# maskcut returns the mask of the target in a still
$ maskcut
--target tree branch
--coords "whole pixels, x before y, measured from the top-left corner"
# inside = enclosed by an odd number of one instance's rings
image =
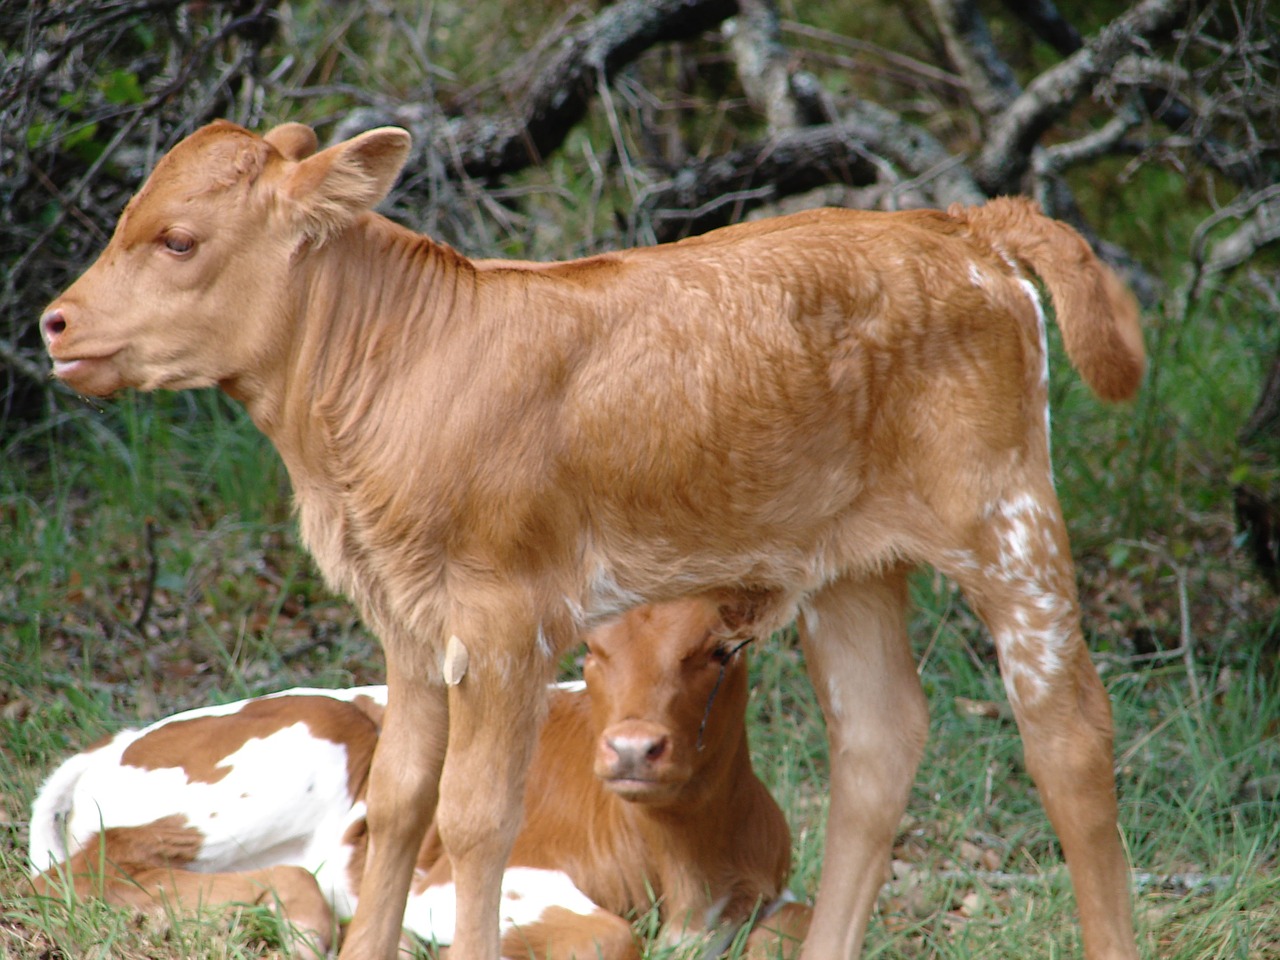
[[[816,92],[819,87],[815,78],[808,75],[799,78],[793,73],[790,54],[781,41],[780,17],[774,0],[739,0],[740,14],[731,21],[730,46],[734,55],[738,76],[748,100],[765,119],[773,135],[826,119]]]
[[[1189,0],[1144,0],[1138,5],[1103,28],[1074,54],[1038,76],[1027,87],[990,126],[985,147],[973,162],[974,177],[988,194],[1017,192],[1019,181],[1030,165],[1031,151],[1042,135],[1099,79],[1108,74],[1126,54],[1143,47],[1148,39],[1172,26],[1189,6]]]
[[[515,114],[504,118],[470,117],[451,121],[446,131],[432,131],[433,146],[445,156],[455,158],[464,174],[479,177],[491,177],[509,173],[537,163],[557,148],[584,115],[599,84],[607,82],[622,68],[655,44],[694,37],[724,21],[738,11],[735,0],[625,0],[605,9],[560,42],[549,64],[542,70],[526,92]]]
[[[737,220],[750,210],[778,199],[832,182],[863,186],[876,182],[879,169],[853,135],[840,124],[825,124],[792,131],[770,140],[749,145],[713,158],[692,162],[667,181],[642,193],[636,209],[637,227],[648,221],[655,239],[661,242],[703,232]]]
[[[1189,293],[1189,303],[1198,297],[1208,282],[1217,275],[1231,270],[1243,263],[1265,246],[1280,240],[1280,184],[1273,185],[1241,198],[1213,214],[1198,226],[1192,238],[1192,258],[1194,274]],[[1206,256],[1209,235],[1214,228],[1228,219],[1239,219],[1245,222],[1213,245]]]
[[[713,158],[689,164],[669,180],[646,191],[636,208],[639,216],[651,224],[654,237],[661,242],[723,226],[759,206],[832,182],[861,187],[873,184],[896,167],[932,185],[930,192],[940,207],[953,202],[977,204],[986,198],[966,171],[960,158],[951,154],[927,131],[874,104],[860,101],[837,122],[808,127]],[[722,195],[731,195],[731,202],[716,202]]]
[[[929,0],[950,59],[965,80],[973,105],[984,118],[995,115],[1008,106],[1020,92],[1019,85],[1005,60],[999,55],[983,17],[972,0]]]

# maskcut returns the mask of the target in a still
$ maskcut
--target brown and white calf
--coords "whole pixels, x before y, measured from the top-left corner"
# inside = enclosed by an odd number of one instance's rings
[[[330,583],[353,598],[386,650],[390,702],[370,775],[370,860],[344,958],[391,958],[419,844],[434,808],[458,887],[457,958],[497,958],[500,879],[520,822],[522,787],[554,662],[587,626],[643,602],[702,593],[759,597],[762,632],[794,615],[828,724],[833,782],[823,873],[806,960],[856,957],[927,733],[926,708],[905,628],[906,574],[924,562],[956,580],[993,635],[1030,768],[1071,870],[1087,954],[1094,960],[1135,957],[1125,857],[1117,834],[1110,706],[1082,639],[1069,545],[1048,457],[1046,320],[1033,274],[1048,288],[1070,360],[1103,399],[1127,399],[1137,389],[1145,362],[1133,299],[1075,232],[1017,198],[975,207],[883,213],[825,209],[730,227],[677,243],[551,264],[474,260],[373,213],[409,156],[407,133],[378,128],[319,152],[310,129],[286,124],[262,137],[222,121],[200,129],[168,153],[127,208],[103,254],[45,313],[40,324],[57,376],[82,393],[217,386],[241,401],[280,452],[294,486],[303,537]],[[448,747],[419,736],[448,704]]]
[[[554,687],[524,796],[524,821],[502,883],[502,956],[547,960],[629,960],[640,957],[628,919],[656,905],[668,940],[707,939],[710,958],[746,925],[752,956],[797,954],[809,909],[787,899],[791,839],[783,814],[751,768],[745,720],[748,692],[744,636],[726,627],[718,610],[704,600],[645,606],[595,630],[589,638],[585,683]],[[47,893],[69,880],[78,894],[151,910],[250,902],[273,904],[296,927],[303,952],[324,954],[331,945],[336,924],[354,913],[367,842],[365,797],[370,763],[386,704],[385,686],[345,690],[301,689],[178,714],[141,729],[125,730],[62,763],[46,781],[33,804],[29,851],[39,892]],[[405,929],[429,943],[448,945],[453,941],[455,895],[448,862],[433,829],[420,849],[405,915]]]

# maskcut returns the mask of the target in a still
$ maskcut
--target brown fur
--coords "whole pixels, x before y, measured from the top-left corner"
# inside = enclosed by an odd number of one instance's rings
[[[1135,957],[1124,858],[1116,832],[1109,709],[1081,639],[1069,549],[1049,466],[1042,334],[1022,271],[1036,273],[1049,289],[1071,361],[1097,393],[1116,400],[1136,391],[1144,363],[1133,300],[1073,232],[1015,198],[967,210],[882,213],[822,210],[745,224],[674,244],[549,265],[472,260],[368,212],[396,178],[410,146],[403,131],[382,128],[305,158],[295,131],[260,137],[222,122],[196,132],[161,161],[97,263],[51,306],[41,323],[57,374],[84,393],[218,385],[240,400],[281,453],[295,486],[303,536],[332,585],[351,596],[385,647],[392,698],[370,779],[372,857],[344,958],[390,958],[417,846],[440,791],[439,825],[459,882],[458,958],[494,960],[499,875],[518,829],[521,789],[552,663],[596,619],[639,602],[725,589],[771,595],[778,623],[795,609],[832,742],[832,802],[822,888],[805,954],[811,960],[856,956],[928,725],[904,630],[905,572],[922,561],[955,578],[993,632],[1032,771],[1073,873],[1087,954],[1095,960]],[[459,636],[471,653],[468,676],[445,692],[439,670],[449,637]],[[415,738],[448,695],[448,752]]]

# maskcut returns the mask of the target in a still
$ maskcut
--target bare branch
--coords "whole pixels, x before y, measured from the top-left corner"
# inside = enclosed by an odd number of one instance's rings
[[[876,182],[879,169],[856,139],[841,124],[826,124],[792,131],[766,142],[753,144],[711,159],[690,163],[672,178],[643,193],[637,206],[638,227],[643,233],[643,221],[648,220],[654,239],[664,241],[709,230],[741,218],[748,211],[769,202],[828,183],[837,182],[862,186]]]
[[[780,40],[780,21],[775,0],[739,0],[740,14],[731,21],[730,45],[734,55],[739,79],[750,103],[767,121],[772,136],[825,118],[815,95],[817,81],[807,76],[798,83],[793,75],[792,58]]]
[[[764,204],[829,183],[866,186],[892,173],[895,166],[929,186],[936,203],[942,207],[952,202],[981,203],[985,198],[960,161],[923,129],[872,103],[860,102],[835,123],[811,126],[713,158],[688,165],[671,179],[650,189],[642,198],[637,213],[651,222],[654,237],[661,241],[702,232],[727,223]],[[733,194],[733,203],[717,203],[718,196]]]
[[[982,116],[989,117],[1006,108],[1021,91],[1009,66],[997,51],[985,21],[973,0],[929,0],[950,58],[965,80],[973,104]]]
[[[1142,122],[1143,113],[1132,100],[1127,100],[1120,107],[1116,114],[1098,130],[1072,141],[1033,151],[1032,164],[1037,179],[1059,174],[1071,167],[1114,152],[1129,131]]]
[[[558,147],[586,112],[599,83],[608,82],[616,72],[654,44],[693,37],[720,24],[737,11],[735,0],[624,0],[606,9],[561,41],[549,64],[535,77],[515,115],[500,118],[476,117],[453,121],[445,133],[434,132],[441,153],[456,156],[466,175],[490,177],[532,166]]]
[[[1192,255],[1194,271],[1189,297],[1192,302],[1203,290],[1206,284],[1217,275],[1231,270],[1245,262],[1265,246],[1280,240],[1280,185],[1273,185],[1239,199],[1210,216],[1197,227],[1192,239]],[[1225,237],[1215,243],[1206,255],[1209,235],[1220,224],[1230,219],[1244,220],[1242,224]]]
[[[1049,127],[1061,116],[1099,79],[1109,73],[1122,58],[1136,49],[1141,50],[1149,39],[1173,26],[1189,4],[1189,0],[1145,0],[1103,28],[1073,55],[1038,76],[990,126],[985,147],[973,162],[974,177],[987,193],[1016,192],[1019,180],[1029,167],[1032,149]]]

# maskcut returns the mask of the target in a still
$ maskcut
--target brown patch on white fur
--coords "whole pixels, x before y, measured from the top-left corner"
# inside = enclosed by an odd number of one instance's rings
[[[284,728],[303,722],[314,737],[346,747],[350,796],[363,798],[368,770],[379,730],[368,708],[357,704],[358,716],[368,720],[367,725],[356,723],[348,703],[325,696],[303,697],[293,696],[288,698],[267,698],[249,701],[234,714],[172,721],[151,731],[148,736],[129,745],[122,755],[123,763],[143,769],[180,768],[190,782],[217,783],[231,771],[223,762],[252,739],[260,739]]]

